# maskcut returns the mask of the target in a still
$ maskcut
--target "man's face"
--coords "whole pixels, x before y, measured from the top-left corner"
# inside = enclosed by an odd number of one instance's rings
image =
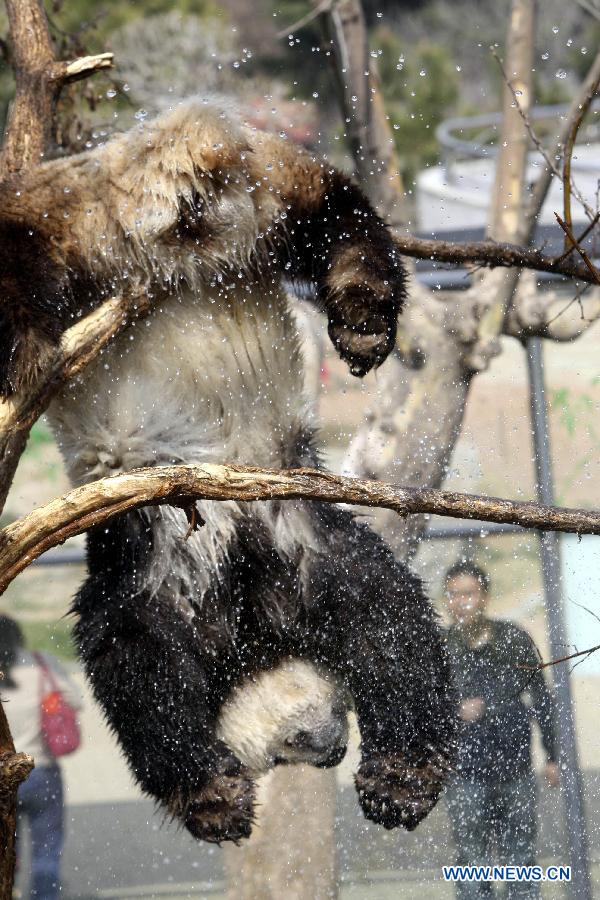
[[[483,615],[487,604],[488,596],[476,577],[463,573],[452,578],[447,583],[445,597],[447,609],[451,617],[456,624],[465,626],[474,622]]]

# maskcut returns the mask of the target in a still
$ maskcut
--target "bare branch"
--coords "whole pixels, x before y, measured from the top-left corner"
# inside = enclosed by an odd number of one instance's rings
[[[592,219],[581,233],[576,239],[576,244],[570,245],[556,261],[557,263],[561,262],[571,254],[576,249],[576,245],[581,244],[596,226],[600,220],[600,212],[597,212]]]
[[[35,386],[9,400],[0,401],[0,510],[2,509],[20,456],[25,446],[31,427],[47,407],[64,382],[81,372],[102,350],[112,338],[136,319],[147,314],[150,308],[149,298],[141,289],[133,290],[126,295],[114,297],[106,301],[96,310],[78,322],[65,332],[54,360]]]
[[[408,234],[404,235],[395,233],[395,241],[400,251],[407,256],[449,263],[481,265],[492,267],[517,267],[547,272],[591,283],[597,283],[587,266],[569,261],[563,255],[558,258],[546,256],[539,249],[525,247],[505,242],[497,242],[490,240],[464,243],[418,238]]]
[[[105,70],[113,67],[114,53],[106,52],[98,55],[82,57],[71,61],[64,61],[56,63],[51,74],[52,79],[62,85],[75,82],[90,76],[99,71]]]
[[[560,226],[563,230],[571,246],[576,250],[583,260],[590,273],[594,283],[596,284],[600,284],[600,273],[592,262],[584,249],[580,247],[572,233],[570,226],[555,212],[555,216]]]
[[[10,111],[0,166],[0,175],[4,177],[38,163],[52,143],[55,105],[63,85],[112,65],[112,54],[102,54],[69,62],[60,62],[56,60],[42,3],[37,0],[6,0],[10,29],[11,62],[14,68],[16,81],[16,95]],[[60,353],[47,378],[41,381],[28,398],[16,398],[12,402],[0,404],[0,509],[3,507],[18,461],[24,449],[31,425],[46,407],[59,382]],[[77,333],[79,326],[74,326],[73,333]]]
[[[405,220],[405,201],[399,161],[389,120],[386,116],[381,88],[374,60],[370,58],[367,29],[360,0],[335,0],[323,8],[324,32],[333,49],[332,60],[344,125],[360,182],[372,202],[393,227],[400,227]],[[315,9],[321,10],[323,4],[317,2]]]
[[[600,644],[593,647],[564,656],[548,662],[542,662],[535,666],[527,665],[520,665],[516,668],[523,670],[533,672],[539,671],[552,666],[584,656],[588,656],[597,651],[600,650]]]
[[[509,79],[501,59],[494,47],[492,47],[491,52],[499,67],[505,84],[513,96],[514,104],[533,143],[555,176],[560,178],[561,174],[559,169],[549,156],[541,140],[538,136],[530,120],[528,115],[521,102],[519,94]]]
[[[112,65],[112,54],[101,54],[66,62],[56,61],[43,4],[38,0],[6,0],[10,31],[11,63],[14,69],[16,82],[16,94],[10,109],[2,154],[0,175],[5,176],[39,163],[53,142],[54,114],[57,100],[64,85],[89,76]]]
[[[537,5],[536,0],[511,0],[505,47],[506,57],[506,72],[500,62],[505,81],[502,97],[502,119],[488,235],[497,240],[519,242],[519,232],[525,188],[525,178],[529,148],[529,140],[523,125],[523,115],[527,116],[533,104],[533,51]],[[512,298],[513,288],[505,290],[500,289],[486,314],[500,329],[502,313]]]
[[[33,758],[23,753],[16,754],[14,745],[2,703],[0,702],[0,862],[0,900],[12,900],[15,863],[16,801],[18,787],[27,777],[33,767]]]
[[[600,5],[598,0],[577,0],[578,4],[591,15],[600,21]]]
[[[578,132],[593,99],[597,92],[600,81],[600,73],[583,97],[578,111],[570,125],[565,145],[562,180],[563,184],[563,210],[565,223],[569,231],[572,227],[571,202],[571,192],[572,188],[571,171],[572,156]],[[573,244],[569,242],[568,231],[565,231],[565,253]],[[594,214],[589,205],[582,203],[591,220]],[[578,194],[578,198],[581,203],[583,199]]]
[[[322,13],[329,10],[331,7],[333,0],[322,0],[322,2],[318,2],[314,9],[291,25],[280,31],[276,34],[277,39],[281,39],[287,37],[292,34],[301,29],[311,22]]]
[[[198,499],[249,501],[280,499],[307,499],[330,503],[344,503],[390,509],[402,516],[423,513],[521,525],[529,528],[600,535],[600,512],[543,506],[533,502],[521,502],[442,491],[391,486],[384,483],[348,478],[313,469],[278,470],[229,465],[203,464],[136,469],[76,488],[0,530],[0,594],[4,591],[13,578],[43,552],[73,536],[104,522],[117,514],[149,505],[168,504],[185,508]]]
[[[565,145],[572,127],[573,122],[577,120],[581,108],[586,104],[588,95],[592,97],[597,93],[600,80],[600,50],[596,56],[581,86],[577,95],[572,102],[563,127],[554,148],[549,153],[550,158],[559,158],[563,155]],[[546,196],[554,173],[548,165],[545,171],[540,175],[534,186],[523,222],[523,229],[518,239],[523,243],[530,243],[538,217]]]

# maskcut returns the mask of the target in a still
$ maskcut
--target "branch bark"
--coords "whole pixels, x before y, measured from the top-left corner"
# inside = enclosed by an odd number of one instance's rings
[[[63,62],[56,59],[42,2],[38,0],[6,0],[10,34],[10,61],[15,73],[16,91],[9,113],[0,163],[0,177],[5,178],[36,164],[45,156],[53,141],[55,107],[63,85],[83,78],[112,65],[112,53]],[[25,754],[16,754],[7,720],[0,702],[0,900],[10,900],[13,890],[15,858],[16,801],[18,787],[33,768],[33,759]],[[10,404],[0,404],[0,416],[4,430],[0,432],[0,511],[3,505],[32,424],[45,408],[61,374],[58,363],[28,398],[17,398]],[[69,366],[75,372],[78,367],[72,351]],[[69,355],[69,337],[64,343],[65,357]]]
[[[16,800],[18,786],[27,778],[34,765],[32,757],[22,753],[15,753],[15,749],[3,706],[0,701],[0,900],[11,900],[15,867]]]
[[[336,0],[324,6],[312,0],[316,10],[322,12],[325,35],[331,45],[335,63],[334,72],[345,129],[355,164],[358,178],[375,206],[393,227],[400,227],[406,219],[405,201],[399,162],[392,131],[386,115],[375,61],[370,58],[368,37],[361,0]]]
[[[43,6],[38,0],[6,0],[10,32],[11,60],[16,80],[16,94],[9,113],[0,167],[0,175],[4,177],[36,164],[43,158],[53,142],[56,103],[64,85],[112,66],[112,54],[103,54],[69,62],[61,62],[56,59]]]
[[[113,516],[148,505],[169,504],[187,509],[198,500],[233,500],[241,502],[280,499],[306,499],[330,503],[344,503],[389,509],[401,516],[426,513],[501,523],[519,524],[527,528],[600,535],[600,512],[544,506],[533,502],[523,502],[444,491],[399,487],[340,476],[324,471],[309,469],[279,470],[207,463],[202,465],[170,466],[132,470],[78,487],[0,530],[0,595],[19,572],[42,553],[73,536],[105,522]]]
[[[455,242],[418,238],[408,234],[404,235],[395,233],[395,241],[400,251],[408,256],[420,259],[427,259],[455,264],[472,265],[483,265],[491,268],[500,267],[515,267],[561,275],[588,283],[596,283],[595,279],[586,266],[569,260],[562,254],[558,257],[549,257],[537,248],[523,246],[505,241],[495,241],[491,239],[475,242]]]
[[[53,397],[65,382],[79,373],[93,360],[114,337],[134,320],[147,314],[150,309],[149,299],[142,289],[132,289],[128,294],[115,297],[106,301],[96,310],[78,322],[65,332],[55,359],[36,385],[22,394],[5,401],[0,401],[0,512],[3,508],[20,456],[24,449],[32,426],[47,408]]]

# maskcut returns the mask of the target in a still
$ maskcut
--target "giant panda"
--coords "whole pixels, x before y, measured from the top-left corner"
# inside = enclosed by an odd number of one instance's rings
[[[357,377],[382,364],[394,345],[397,319],[405,294],[405,272],[388,229],[353,182],[328,163],[282,138],[259,132],[212,103],[193,98],[81,155],[49,161],[3,184],[0,211],[0,392],[5,398],[29,388],[52,356],[65,328],[116,292],[142,286],[152,304],[151,314],[123,333],[55,398],[48,413],[74,485],[140,466],[213,461],[287,468],[319,465],[312,411],[303,393],[300,354],[284,282],[311,282],[335,349]],[[342,507],[298,500],[248,503],[201,501],[197,506],[202,528],[189,535],[183,510],[168,505],[115,515],[107,525],[90,528],[87,540],[88,575],[73,604],[77,646],[95,694],[139,784],[200,840],[234,842],[250,834],[255,800],[253,768],[224,741],[220,710],[260,673],[273,673],[291,659],[327,673],[350,693],[361,733],[361,761],[355,780],[364,816],[387,827],[414,828],[436,803],[452,759],[456,709],[446,655],[434,614],[418,578],[397,561],[383,540]]]

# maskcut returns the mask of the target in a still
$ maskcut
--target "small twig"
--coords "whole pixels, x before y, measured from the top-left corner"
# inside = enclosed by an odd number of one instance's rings
[[[572,191],[589,217],[593,215],[592,209],[571,180],[571,158],[576,136],[583,117],[594,95],[586,95],[587,105],[582,115],[575,120],[570,129],[565,146],[563,171],[562,173],[542,143],[520,101],[519,96],[509,79],[502,62],[496,50],[492,46],[491,52],[499,66],[504,80],[513,97],[516,108],[533,143],[554,176],[563,181],[565,204],[565,210],[568,203],[568,212],[569,218],[565,217],[566,221],[571,225],[570,196]]]
[[[586,227],[576,239],[576,244],[581,244],[594,228],[600,219],[600,212],[597,212]],[[576,245],[570,245],[561,256],[556,259],[557,264],[561,262],[565,259],[576,249]]]
[[[516,108],[532,141],[548,166],[557,177],[561,179],[561,174],[556,164],[552,161],[537,134],[526,112],[523,108],[517,92],[509,79],[501,59],[494,47],[491,47],[490,50],[500,69],[504,81],[513,96]]]
[[[572,123],[578,116],[581,105],[585,103],[590,91],[593,95],[597,92],[600,75],[600,51],[595,56],[577,95],[572,102],[564,124],[558,138],[549,154],[551,158],[556,158],[564,154],[564,147],[570,131]],[[548,166],[545,171],[540,174],[533,188],[524,218],[524,225],[521,239],[525,244],[530,242],[544,201],[548,192],[549,186],[554,173]]]
[[[574,247],[581,257],[592,276],[594,283],[600,284],[600,273],[588,256],[585,250],[579,246],[574,237],[570,227],[563,220],[556,212],[555,216],[559,224]]]
[[[600,82],[599,78],[593,87],[585,96],[580,106],[579,113],[571,124],[565,144],[562,179],[563,183],[563,211],[565,223],[570,231],[572,227],[571,198],[572,181],[571,178],[571,168],[572,154],[579,129],[594,97],[598,89]],[[565,234],[565,253],[569,247],[567,234]],[[591,208],[587,207],[586,211]]]
[[[521,664],[516,667],[521,670],[533,672],[539,671],[552,666],[583,656],[588,656],[597,651],[600,650],[600,644],[591,648],[573,653],[566,656],[533,666]]]
[[[586,318],[583,306],[582,299],[583,294],[592,286],[587,285],[583,290],[578,289],[574,297],[569,300],[564,307],[560,309],[558,313],[550,319],[545,321],[545,326],[548,327],[551,325],[567,312],[574,303],[578,303],[581,314],[581,320],[585,322],[589,322],[593,321]]]
[[[190,504],[183,504],[182,507],[185,513],[188,523],[188,528],[184,537],[184,541],[186,542],[192,534],[206,524],[206,523],[199,513],[195,502]]]
[[[276,39],[282,39],[290,35],[299,30],[311,22],[323,13],[329,10],[332,6],[333,0],[322,0],[315,8],[297,21],[292,25],[280,31],[276,34]]]
[[[53,68],[51,75],[52,79],[62,84],[72,83],[88,77],[96,72],[112,68],[115,54],[108,52],[96,55],[83,57],[70,61],[65,61],[57,62]]]
[[[598,4],[598,0],[577,0],[578,4],[591,15],[600,21],[600,5]]]

